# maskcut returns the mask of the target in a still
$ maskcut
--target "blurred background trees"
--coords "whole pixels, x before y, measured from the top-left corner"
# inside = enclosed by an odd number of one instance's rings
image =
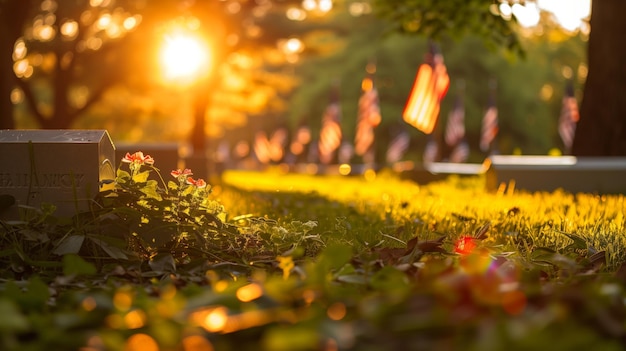
[[[567,33],[545,17],[541,29],[532,30],[513,25],[515,18],[505,18],[480,1],[469,1],[470,10],[483,16],[474,25],[475,31],[462,30],[453,35],[435,32],[416,37],[399,34],[400,18],[375,15],[377,7],[369,1],[287,0],[280,1],[86,0],[72,2],[48,0],[0,0],[0,57],[0,127],[8,128],[105,128],[116,141],[195,141],[195,148],[215,148],[218,140],[228,140],[232,146],[241,139],[251,140],[256,129],[271,131],[282,124],[294,129],[300,121],[307,120],[314,133],[318,132],[333,82],[339,82],[343,129],[346,139],[354,140],[357,105],[366,64],[376,63],[374,81],[380,96],[382,122],[376,131],[377,153],[382,154],[388,143],[390,130],[402,124],[401,115],[418,66],[427,50],[428,36],[439,39],[452,84],[441,110],[440,123],[444,123],[458,91],[458,83],[464,81],[467,132],[473,159],[479,161],[484,157],[477,149],[481,120],[487,105],[490,79],[498,82],[497,100],[500,118],[499,148],[502,153],[546,154],[551,148],[562,148],[556,129],[566,80],[574,78],[576,97],[581,98],[587,71],[585,60],[586,34],[580,31]],[[208,55],[202,72],[194,72],[189,80],[164,76],[164,69],[159,60],[163,46],[175,32],[181,30],[195,34],[208,43]],[[410,128],[414,157],[420,157],[427,136]],[[434,15],[426,10],[420,29]],[[467,17],[456,14],[452,21],[465,21]],[[525,52],[524,59],[510,53]]]
[[[622,35],[626,30],[626,24],[620,16],[626,9],[626,2],[618,0],[597,1],[585,0],[575,0],[564,2],[545,0],[501,0],[497,2],[485,0],[450,1],[410,0],[377,0],[376,4],[380,15],[392,22],[395,31],[415,35],[442,38],[476,33],[490,45],[502,45],[515,51],[519,51],[518,38],[526,22],[539,20],[542,14],[538,9],[553,9],[555,17],[542,19],[540,26],[554,18],[564,18],[570,14],[570,21],[559,21],[560,25],[567,29],[571,24],[582,25],[583,31],[589,34],[587,75],[580,111],[579,127],[575,136],[572,151],[575,155],[586,156],[605,156],[626,155],[626,102],[622,93],[626,88],[626,69],[623,63],[626,59],[626,48],[621,44],[623,40]],[[583,23],[576,15],[588,9],[591,5],[590,18]]]

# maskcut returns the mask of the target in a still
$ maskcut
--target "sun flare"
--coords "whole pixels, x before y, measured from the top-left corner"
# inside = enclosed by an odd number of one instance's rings
[[[210,58],[208,46],[205,42],[198,37],[191,34],[183,33],[177,33],[166,36],[160,55],[160,60],[163,67],[164,77],[169,80],[184,80],[193,79],[200,75],[210,67]]]

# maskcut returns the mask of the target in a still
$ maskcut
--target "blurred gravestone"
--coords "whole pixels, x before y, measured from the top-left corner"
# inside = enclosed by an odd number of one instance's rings
[[[626,193],[626,157],[585,157],[563,156],[521,156],[499,155],[489,157],[490,166],[486,176],[487,188],[492,191],[496,190],[500,187],[511,185],[518,189],[530,191],[553,191],[559,188],[572,193],[578,192],[607,194],[612,193]]]
[[[79,212],[90,210],[89,204],[100,191],[111,189],[115,178],[115,153],[113,144],[106,130],[0,130],[0,195],[2,195],[4,207],[0,209],[1,217],[16,217],[19,204],[38,208],[43,203],[50,203],[57,207],[55,215],[71,216]],[[6,207],[8,198],[14,198],[14,204],[8,208]]]
[[[487,165],[484,163],[464,163],[442,162],[426,162],[421,165],[413,166],[403,169],[399,169],[396,171],[400,174],[400,178],[413,180],[419,184],[426,184],[437,181],[441,181],[453,175],[463,177],[479,176],[487,171]]]

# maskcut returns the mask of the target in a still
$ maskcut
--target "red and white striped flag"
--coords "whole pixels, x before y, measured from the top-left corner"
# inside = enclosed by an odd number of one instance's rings
[[[481,133],[479,145],[481,150],[484,152],[488,152],[491,150],[492,144],[495,139],[497,135],[499,130],[498,117],[498,111],[495,103],[495,99],[491,96],[489,104],[482,121]]]
[[[264,131],[258,131],[255,135],[255,139],[253,147],[257,160],[263,164],[269,164],[271,151],[270,150],[270,144],[266,134]]]
[[[435,162],[438,160],[439,154],[439,147],[437,141],[432,137],[431,137],[426,144],[423,156],[423,161],[426,162]]]
[[[463,100],[460,95],[456,100],[455,105],[453,109],[450,113],[447,121],[446,128],[444,136],[446,144],[450,147],[454,148],[465,136],[465,113]]]
[[[288,137],[288,132],[286,127],[280,127],[273,133],[271,137],[268,141],[269,145],[269,157],[271,161],[276,162],[280,162],[284,156],[284,152],[286,145]]]
[[[563,98],[561,111],[559,121],[558,131],[565,147],[565,153],[569,153],[570,150],[573,143],[577,123],[579,119],[579,113],[577,101],[574,95],[572,83],[570,81],[566,89],[566,93]]]
[[[229,141],[226,139],[224,139],[220,141],[220,142],[215,153],[215,157],[216,161],[224,163],[231,159],[231,150]]]
[[[450,82],[444,62],[442,54],[437,51],[432,43],[430,52],[427,56],[425,62],[419,66],[412,90],[403,113],[403,119],[408,123],[426,134],[430,134],[434,129],[439,115],[440,103],[448,90]]]
[[[358,112],[357,127],[355,136],[354,151],[359,156],[364,156],[373,146],[375,137],[374,130],[380,123],[381,119],[378,94],[371,77],[367,77],[363,79],[362,86],[362,94],[358,103]]]
[[[234,147],[233,150],[233,154],[236,160],[240,160],[246,157],[250,154],[250,146],[249,142],[245,140],[240,140],[242,141],[237,142]]]
[[[342,140],[342,132],[340,124],[340,118],[341,114],[339,102],[335,99],[332,99],[330,103],[327,107],[323,115],[319,141],[318,145],[320,162],[324,164],[328,164],[332,162],[335,154],[340,145]]]
[[[350,161],[354,153],[354,148],[352,144],[350,142],[344,141],[340,146],[338,152],[337,158],[339,163],[343,164],[348,163],[350,163]]]
[[[404,130],[402,130],[395,135],[391,141],[387,150],[386,155],[386,161],[389,165],[400,161],[408,149],[410,142],[410,136],[408,132]]]
[[[449,158],[450,162],[456,163],[460,163],[464,162],[468,159],[470,150],[469,147],[468,143],[464,140],[462,140],[455,146],[451,153]]]
[[[311,142],[311,132],[309,126],[302,122],[296,131],[295,136],[292,141],[290,145],[290,151],[293,155],[298,156],[302,155],[305,151],[305,147]]]

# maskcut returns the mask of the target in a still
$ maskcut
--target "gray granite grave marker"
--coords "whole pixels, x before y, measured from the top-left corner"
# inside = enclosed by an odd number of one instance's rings
[[[0,130],[0,194],[13,196],[16,204],[0,216],[13,218],[16,214],[17,204],[38,207],[43,203],[50,203],[58,207],[54,215],[65,216],[73,216],[77,211],[85,211],[89,209],[89,203],[98,192],[112,188],[114,183],[104,184],[100,181],[115,180],[115,149],[107,130]]]
[[[572,193],[582,192],[591,193],[626,193],[626,157],[585,157],[563,156],[524,156],[498,155],[489,157],[490,166],[487,172],[487,189],[494,191],[502,184],[514,184],[515,188],[530,191],[553,191],[559,188]]]

